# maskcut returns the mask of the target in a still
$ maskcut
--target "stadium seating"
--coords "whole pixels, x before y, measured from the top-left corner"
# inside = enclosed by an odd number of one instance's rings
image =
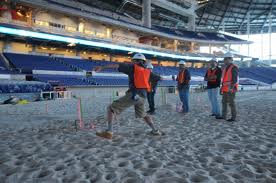
[[[262,67],[258,68],[258,67],[256,68],[242,68],[238,69],[240,70],[239,76],[243,78],[248,78],[261,82],[269,84],[276,82],[276,73],[273,69],[266,67]]]
[[[8,71],[1,56],[0,54],[0,74],[4,73],[8,73]]]
[[[70,58],[55,58],[58,60],[64,61],[62,62],[68,64],[73,68],[78,68],[83,70],[90,71],[94,68],[98,66],[101,66],[114,63],[118,63],[116,62],[103,61],[91,60],[74,59]],[[106,69],[106,70],[102,72],[118,72],[114,69]]]
[[[15,66],[20,69],[40,70],[45,70],[64,71],[72,71],[72,69],[56,60],[54,58],[47,56],[28,55],[26,54],[6,53],[4,53],[4,54],[9,61]]]
[[[49,84],[40,82],[32,81],[23,81],[5,80],[1,80],[0,85],[0,93],[38,93],[44,91],[50,91],[52,90],[52,86]]]
[[[115,62],[92,60],[75,59],[71,58],[39,56],[29,55],[10,53],[3,54],[18,68],[29,69],[33,70],[34,69],[44,70],[61,71],[87,70],[91,70],[97,66],[103,66],[109,64],[113,64],[117,62]],[[49,83],[53,85],[72,86],[96,85],[109,86],[128,86],[128,81],[127,77],[89,77],[79,76],[45,75],[34,75],[34,78],[40,81]],[[264,83],[269,84],[276,82],[276,69],[267,67],[253,67],[249,68],[239,68],[239,78],[247,78],[250,80],[242,80],[241,84],[247,85],[256,84],[256,81]],[[173,67],[155,66],[153,71],[158,74],[167,76],[172,75],[176,75],[178,72],[178,67]],[[205,68],[189,68],[192,77],[204,77],[206,70]],[[170,80],[166,80],[159,83],[162,86],[172,86],[176,84],[175,81]],[[9,74],[13,72],[7,70],[4,64],[0,61],[0,73],[4,73]],[[109,69],[102,72],[114,73],[119,72],[115,69]],[[191,84],[201,84],[204,82],[194,81],[192,79]]]
[[[55,86],[79,86],[92,85],[96,85],[98,84],[94,82],[87,79],[87,78],[79,76],[74,76],[56,75],[34,75],[34,78],[38,80],[39,81],[49,83]]]
[[[221,41],[225,42],[230,41],[244,41],[244,40],[234,37],[227,35],[214,32],[197,32],[181,30],[176,30],[168,28],[166,28],[158,26],[154,26],[151,28],[160,32],[164,32],[168,34],[172,34],[173,35],[182,37],[192,39],[204,40],[211,41]]]

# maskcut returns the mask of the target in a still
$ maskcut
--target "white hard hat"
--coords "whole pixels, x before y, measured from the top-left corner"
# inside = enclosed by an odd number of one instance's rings
[[[224,58],[233,58],[233,54],[231,52],[227,52],[224,54]]]
[[[179,65],[185,65],[187,63],[183,60],[180,60],[179,63]]]
[[[132,60],[139,60],[146,61],[146,57],[142,54],[140,53],[135,54],[132,58]]]
[[[214,62],[212,61],[217,62],[218,62],[217,58],[213,57],[215,58],[213,58],[210,60],[208,61],[210,62]]]
[[[148,69],[153,69],[154,68],[152,64],[150,63],[148,63],[147,66]]]

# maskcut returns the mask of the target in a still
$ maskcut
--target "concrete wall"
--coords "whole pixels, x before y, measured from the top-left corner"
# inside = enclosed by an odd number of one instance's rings
[[[84,28],[85,32],[88,31],[94,32],[93,33],[92,35],[96,36],[101,37],[107,36],[107,27],[99,23],[93,22],[84,22]]]
[[[9,51],[15,51],[21,53],[28,53],[33,50],[32,49],[29,45],[23,43],[11,42],[10,44],[11,48],[10,46],[11,50]]]
[[[11,13],[10,11],[1,11],[0,14],[1,17],[8,20],[12,20]],[[10,7],[6,5],[4,5],[3,8],[11,9],[10,8]]]
[[[2,51],[4,47],[4,42],[2,41],[0,41],[0,51]]]
[[[49,47],[45,47],[48,49],[43,49],[40,47],[36,47],[36,52],[45,53],[49,54],[49,53],[58,55],[62,55],[70,57],[75,56],[76,56],[76,54],[75,50],[66,50],[68,51],[64,50],[51,50],[51,48]],[[73,52],[70,52],[71,51]]]
[[[67,88],[68,91],[72,91],[72,95],[84,97],[96,97],[94,96],[101,97],[108,97],[112,96],[113,93],[115,93],[119,92],[120,94],[124,94],[124,92],[126,92],[128,88],[126,87],[89,87],[85,88]]]
[[[63,15],[51,12],[45,11],[39,11],[33,15],[33,18],[36,20],[50,22],[64,25],[76,27],[77,29],[78,25],[78,22],[76,18],[68,17],[67,17]]]
[[[115,40],[128,42],[139,43],[139,36],[135,33],[131,31],[123,29],[116,29],[114,30],[113,30],[112,34],[112,38]]]

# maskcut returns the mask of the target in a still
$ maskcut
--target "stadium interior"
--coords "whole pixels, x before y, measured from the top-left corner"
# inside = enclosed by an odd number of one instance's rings
[[[238,3],[234,1],[213,1],[209,0],[191,1],[187,0],[179,1],[172,0],[168,1],[162,0],[143,1],[139,0],[120,0],[116,1],[106,0],[96,0],[92,1],[82,0],[5,0],[0,2],[0,80],[0,93],[29,93],[47,91],[52,91],[56,87],[71,87],[128,86],[127,76],[113,69],[98,73],[91,71],[97,66],[121,62],[131,62],[132,55],[138,52],[143,53],[154,66],[154,71],[166,78],[159,85],[168,87],[175,86],[175,81],[171,79],[178,71],[177,62],[181,59],[186,60],[192,75],[192,86],[204,86],[204,75],[210,59],[215,58],[222,62],[223,54],[228,51],[232,51],[235,56],[234,60],[240,70],[240,86],[273,86],[276,81],[276,68],[269,66],[273,61],[264,62],[245,54],[233,51],[230,46],[237,45],[249,45],[253,42],[238,37],[235,33],[244,34],[248,33],[251,24],[251,33],[274,31],[269,24],[270,4],[262,1],[247,1]],[[251,14],[254,19],[247,23],[247,17],[249,10],[255,7]],[[208,52],[201,52],[201,47],[209,47]],[[218,11],[217,15],[213,15],[212,11]]]

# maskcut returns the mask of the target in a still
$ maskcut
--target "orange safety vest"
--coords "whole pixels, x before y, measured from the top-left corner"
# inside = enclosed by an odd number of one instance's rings
[[[226,93],[230,91],[230,87],[232,84],[232,70],[234,67],[238,67],[236,65],[232,64],[231,64],[227,70],[227,67],[223,69],[222,76],[222,84],[221,91]],[[236,92],[238,89],[238,84],[236,84],[238,83],[234,84],[234,87],[232,92]]]
[[[185,79],[185,70],[181,71],[178,73],[177,79],[179,85],[180,84],[184,83]]]
[[[217,69],[211,70],[213,69],[208,69],[207,74],[207,78],[211,77],[216,76],[217,72]],[[208,80],[208,82],[214,83],[218,80],[216,79],[210,79],[212,80]]]
[[[136,64],[134,64],[134,84],[136,89],[147,89],[145,90],[150,91],[150,86],[149,82],[151,70],[140,66]]]

